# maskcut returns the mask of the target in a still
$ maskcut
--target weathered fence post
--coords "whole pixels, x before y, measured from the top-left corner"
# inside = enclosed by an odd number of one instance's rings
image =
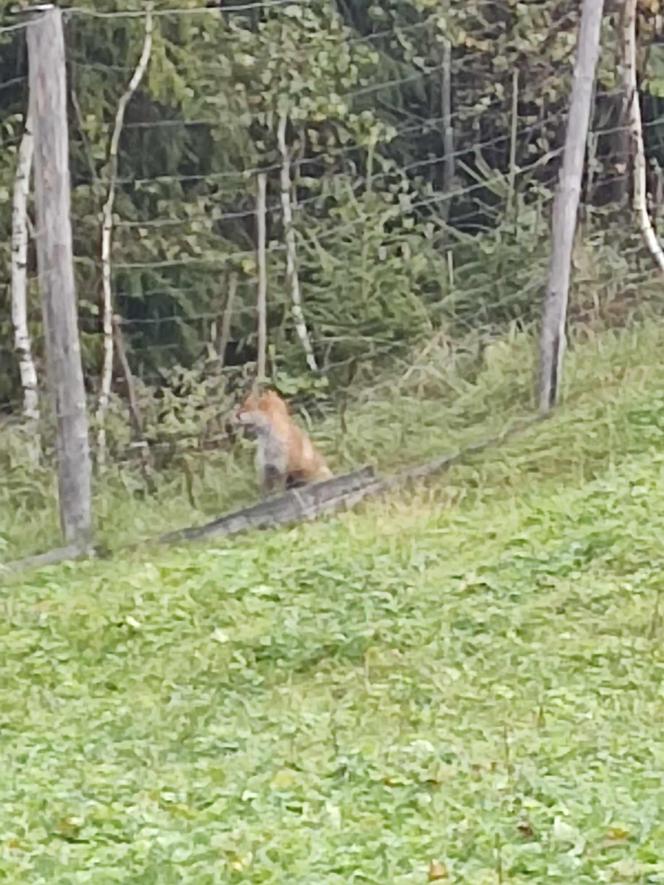
[[[552,234],[552,246],[545,300],[540,345],[539,405],[541,413],[545,413],[555,406],[559,395],[562,371],[565,340],[565,331],[571,264],[593,90],[594,77],[600,48],[600,34],[604,0],[583,0],[575,66],[561,172],[553,207]]]
[[[79,343],[71,229],[65,55],[62,14],[58,8],[41,8],[27,26],[30,96],[32,104],[35,144],[34,163],[37,225],[36,238],[39,281],[42,299],[48,378],[56,421],[60,520],[65,542],[83,548],[92,543],[91,474],[85,392]]]

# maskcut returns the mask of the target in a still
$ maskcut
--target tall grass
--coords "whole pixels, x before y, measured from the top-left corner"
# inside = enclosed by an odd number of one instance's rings
[[[500,432],[515,418],[533,411],[534,343],[529,334],[514,332],[483,347],[468,341],[460,352],[442,338],[435,339],[408,360],[383,368],[383,374],[350,390],[343,412],[333,412],[309,429],[338,472],[371,462],[382,472],[422,460]],[[158,532],[196,523],[254,500],[257,495],[250,440],[241,440],[231,449],[187,459],[187,472],[172,468],[157,477],[156,494],[148,495],[135,465],[116,466],[96,483],[94,501],[98,539],[110,548],[154,536]],[[647,383],[642,367],[647,364],[649,377],[661,374],[651,355],[661,346],[662,333],[657,327],[642,325],[633,330],[605,331],[597,335],[585,331],[583,340],[576,339],[567,357],[566,403],[594,401],[598,410],[604,409],[615,395],[636,396],[639,383]],[[5,560],[58,544],[55,480],[50,467],[36,470],[22,454],[20,437],[6,431],[0,451],[6,477],[0,487],[0,557]],[[557,421],[568,421],[564,407]],[[193,488],[193,503],[186,485]]]

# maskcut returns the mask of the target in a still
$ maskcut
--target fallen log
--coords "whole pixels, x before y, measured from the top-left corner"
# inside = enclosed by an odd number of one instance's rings
[[[229,513],[201,526],[187,528],[165,534],[157,540],[161,543],[174,543],[211,537],[234,535],[244,531],[265,529],[309,519],[338,508],[356,493],[376,483],[374,469],[368,466],[354,472],[287,492],[243,509]]]
[[[226,537],[253,530],[262,530],[312,519],[340,510],[355,506],[365,499],[393,491],[444,471],[469,456],[496,445],[523,431],[536,422],[544,420],[544,416],[534,415],[516,423],[502,433],[465,447],[452,454],[439,457],[384,478],[376,477],[373,467],[366,467],[354,472],[319,483],[293,490],[241,510],[232,512],[202,526],[183,529],[161,536],[156,542],[169,544],[214,537]]]
[[[41,568],[66,562],[96,556],[96,551],[92,548],[83,548],[78,545],[70,545],[54,549],[5,564],[0,564],[0,577],[6,576],[37,568]]]
[[[530,416],[517,422],[501,433],[465,447],[452,454],[439,457],[384,478],[377,477],[371,466],[319,483],[295,489],[243,509],[229,513],[201,526],[187,528],[164,534],[151,543],[169,544],[215,537],[226,537],[253,530],[262,530],[313,519],[319,516],[355,506],[365,499],[394,491],[444,471],[468,457],[482,451],[499,445],[509,438],[518,435],[533,425],[549,418],[546,414]],[[11,574],[88,556],[103,556],[109,553],[101,548],[82,550],[72,545],[0,566],[0,577]],[[145,544],[131,545],[127,550],[143,548]]]

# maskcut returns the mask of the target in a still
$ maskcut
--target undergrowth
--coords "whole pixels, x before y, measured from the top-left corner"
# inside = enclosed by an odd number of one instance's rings
[[[533,412],[534,346],[529,334],[515,332],[480,349],[477,344],[456,352],[445,339],[434,339],[410,360],[386,367],[382,375],[351,388],[344,402],[323,420],[312,423],[304,413],[299,416],[338,473],[369,463],[385,472],[443,454],[503,431],[515,419]],[[251,440],[239,439],[201,456],[184,453],[172,460],[170,468],[155,474],[155,488],[150,494],[135,462],[110,467],[95,483],[96,536],[103,546],[114,548],[153,537],[159,533],[207,521],[221,513],[254,502],[258,496]],[[25,441],[15,436],[0,449],[6,472],[0,491],[0,562],[59,545],[54,472],[50,466],[36,470],[21,452]],[[585,333],[568,354],[566,369],[567,400],[571,403],[589,392],[592,397],[613,396],[624,371],[634,385],[640,366],[652,350],[661,346],[661,331],[644,325],[636,332]]]
[[[651,328],[600,336],[578,345],[569,358],[567,400],[556,416],[502,447],[476,456],[408,496],[395,496],[316,523],[210,545],[156,550],[52,568],[7,581],[2,596],[0,679],[1,774],[0,875],[10,882],[171,883],[418,883],[433,880],[481,885],[500,882],[664,883],[661,711],[662,657],[661,539],[664,528],[663,370],[658,359],[663,331]],[[454,379],[454,394],[435,400],[435,372],[412,375],[351,403],[342,464],[377,459],[385,470],[494,430],[528,406],[530,370],[526,340],[497,345],[474,380]],[[175,484],[156,503],[108,496],[104,531],[117,540],[193,518]],[[230,480],[222,474],[206,500],[210,507]],[[323,443],[336,439],[333,421],[316,431]],[[35,541],[41,522],[26,509]],[[12,530],[14,536],[27,546],[30,529]]]

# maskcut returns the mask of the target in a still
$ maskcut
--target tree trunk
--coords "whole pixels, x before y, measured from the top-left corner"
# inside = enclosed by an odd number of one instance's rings
[[[125,378],[127,397],[133,440],[132,448],[138,449],[142,473],[146,486],[151,493],[156,492],[152,476],[149,448],[143,434],[143,420],[132,374],[125,346],[122,330],[122,321],[120,315],[114,315],[112,319],[115,343],[115,348],[120,365]]]
[[[293,317],[296,330],[304,351],[307,364],[312,371],[317,371],[317,365],[304,316],[297,270],[295,234],[292,218],[291,197],[290,160],[286,142],[287,115],[283,114],[279,120],[277,134],[278,144],[282,159],[281,174],[281,197],[287,260],[287,278],[290,285]]]
[[[507,215],[511,219],[516,206],[517,145],[518,129],[518,110],[519,88],[519,71],[517,67],[513,68],[512,85],[511,119],[510,134],[509,175],[509,186],[507,202]]]
[[[646,164],[636,67],[636,22],[637,0],[625,0],[623,15],[623,75],[626,98],[633,167],[633,205],[644,242],[660,270],[664,272],[664,252],[659,242],[648,212],[646,182]]]
[[[109,182],[107,196],[102,211],[101,257],[103,304],[103,362],[96,416],[97,430],[97,466],[102,469],[106,460],[106,442],[105,419],[111,393],[114,351],[111,250],[112,242],[113,212],[116,186],[119,144],[127,105],[138,87],[145,73],[150,57],[152,42],[152,16],[149,8],[146,13],[144,42],[140,57],[132,77],[118,104],[109,152]]]
[[[27,291],[27,268],[28,234],[27,209],[31,173],[34,153],[33,114],[29,106],[24,130],[19,149],[13,196],[12,232],[11,299],[12,322],[14,329],[14,339],[23,394],[23,415],[30,424],[35,425],[40,418],[37,374],[32,354],[32,344],[28,326]],[[32,431],[35,443],[35,456],[38,457],[38,444],[37,429],[33,426]]]
[[[226,303],[223,311],[221,329],[219,339],[216,345],[217,354],[219,359],[219,370],[223,370],[225,363],[225,355],[230,339],[232,321],[234,308],[238,285],[238,274],[232,271],[228,283],[228,290]]]

